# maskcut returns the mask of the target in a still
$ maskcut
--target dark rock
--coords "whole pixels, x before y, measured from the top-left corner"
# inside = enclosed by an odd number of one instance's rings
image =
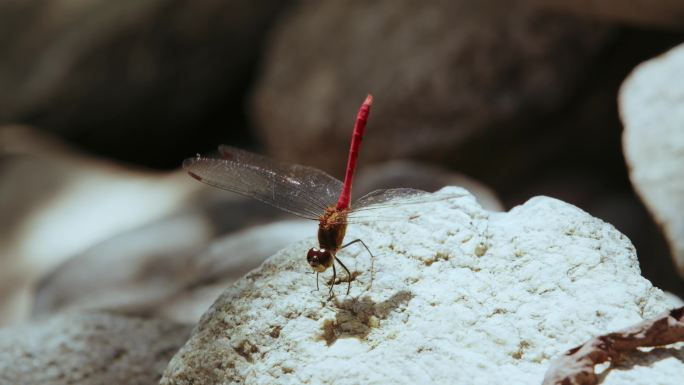
[[[678,30],[684,30],[684,2],[677,0],[632,0],[628,2],[617,0],[603,0],[599,1],[591,0],[550,0],[535,0],[536,3],[554,9],[562,10],[587,17],[613,23],[619,23]]]
[[[219,138],[237,140],[249,134],[238,130],[226,133],[224,127],[241,119],[243,106],[239,101],[245,92],[259,51],[264,31],[287,2],[276,1],[154,0],[129,2],[91,1],[46,1],[1,2],[0,10],[0,83],[5,91],[0,97],[0,122],[22,122],[45,128],[93,151],[134,161],[143,161],[150,165],[173,167],[188,153],[179,143],[195,148],[204,148]],[[207,130],[205,135],[197,135],[199,128]]]
[[[482,183],[465,175],[447,170],[436,166],[412,161],[405,160],[401,161],[392,161],[364,167],[359,174],[354,184],[355,188],[361,192],[358,196],[377,189],[400,188],[413,188],[430,192],[436,191],[446,186],[459,186],[464,188],[474,195],[481,206],[486,209],[493,211],[503,211],[503,206],[495,192]]]
[[[543,12],[522,2],[512,6],[507,2],[493,1],[477,2],[463,1],[420,4],[412,1],[346,2],[310,2],[301,4],[275,31],[266,59],[266,69],[258,84],[253,101],[253,117],[269,151],[277,157],[310,164],[341,175],[355,113],[366,93],[371,92],[375,97],[361,158],[363,162],[402,157],[409,157],[465,163],[477,155],[511,152],[508,142],[486,148],[479,144],[506,133],[510,136],[524,134],[524,122],[531,116],[557,111],[573,93],[584,72],[612,34],[606,28],[570,17]]]

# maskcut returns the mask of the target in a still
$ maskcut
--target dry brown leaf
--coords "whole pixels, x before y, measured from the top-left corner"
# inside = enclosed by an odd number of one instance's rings
[[[650,347],[666,345],[678,342],[684,341],[684,306],[670,311],[653,319],[644,321],[636,325],[621,331],[596,337],[581,345],[570,350],[556,360],[552,362],[544,378],[543,385],[598,385],[598,378],[594,370],[595,365],[608,361],[615,364],[623,354],[635,350],[640,347]]]

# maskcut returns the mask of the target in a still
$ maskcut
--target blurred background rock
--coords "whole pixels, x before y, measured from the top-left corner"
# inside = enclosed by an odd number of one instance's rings
[[[108,2],[100,0],[46,2],[33,0],[0,2],[0,187],[0,324],[8,325],[66,310],[94,309],[194,323],[224,286],[292,240],[315,236],[315,223],[273,222],[290,218],[257,203],[206,188],[177,170],[183,158],[213,151],[220,142],[321,168],[341,178],[355,112],[368,91],[376,98],[360,160],[358,195],[376,188],[404,186],[435,190],[446,184],[461,184],[476,193],[481,203],[491,209],[508,209],[538,194],[561,198],[616,226],[635,243],[644,275],[660,288],[684,297],[684,283],[675,270],[665,237],[633,190],[622,153],[617,97],[621,83],[637,65],[684,41],[684,3],[672,1],[642,2],[496,1],[283,1],[154,0]]]
[[[0,121],[27,123],[51,132],[89,151],[122,161],[154,167],[174,168],[190,148],[205,148],[219,140],[248,144],[250,136],[243,113],[244,95],[250,87],[266,33],[284,8],[288,5],[288,1],[242,0],[226,1],[212,0],[76,1],[64,0],[48,1],[3,1],[0,7],[0,83],[4,91],[0,97]],[[201,126],[204,135],[196,135]]]

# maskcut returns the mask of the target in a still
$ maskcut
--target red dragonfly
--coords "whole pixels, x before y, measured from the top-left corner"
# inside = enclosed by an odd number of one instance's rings
[[[220,158],[214,158],[198,156],[184,160],[183,168],[194,178],[206,184],[259,200],[265,203],[303,218],[319,221],[318,238],[319,248],[311,248],[307,254],[307,262],[317,274],[322,273],[332,266],[333,272],[329,293],[332,297],[332,290],[337,281],[336,262],[347,272],[348,294],[354,277],[337,256],[337,252],[355,243],[361,243],[371,256],[371,262],[374,257],[367,245],[359,238],[343,244],[348,223],[368,223],[379,219],[369,210],[411,203],[424,203],[426,198],[434,200],[435,196],[426,195],[424,191],[404,188],[374,191],[355,201],[353,210],[350,205],[352,183],[359,151],[373,99],[369,94],[358,112],[352,138],[344,183],[322,171],[311,167],[275,161],[266,157],[225,145],[219,147]],[[437,196],[437,200],[451,198]]]

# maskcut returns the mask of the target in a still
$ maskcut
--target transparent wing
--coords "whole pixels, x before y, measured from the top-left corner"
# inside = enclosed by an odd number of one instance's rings
[[[270,205],[304,218],[318,220],[325,208],[335,204],[342,189],[342,182],[320,170],[304,166],[279,162],[260,155],[228,146],[223,145],[219,147],[220,159],[200,156],[183,161],[183,167],[192,177],[206,184],[259,200]]]
[[[407,188],[398,188],[394,189],[383,189],[375,190],[365,195],[354,202],[353,207],[355,211],[359,211],[370,208],[370,207],[377,208],[388,206],[387,203],[391,201],[391,205],[404,204],[409,203],[418,203],[425,202],[425,199],[429,199],[433,194],[422,190]]]
[[[388,189],[376,190],[362,197],[353,203],[350,211],[347,216],[347,223],[365,223],[381,221],[405,220],[407,218],[396,216],[392,216],[384,212],[381,215],[378,210],[408,205],[412,205],[452,199],[464,196],[466,194],[435,194],[416,189],[404,188],[398,188],[396,189]]]

